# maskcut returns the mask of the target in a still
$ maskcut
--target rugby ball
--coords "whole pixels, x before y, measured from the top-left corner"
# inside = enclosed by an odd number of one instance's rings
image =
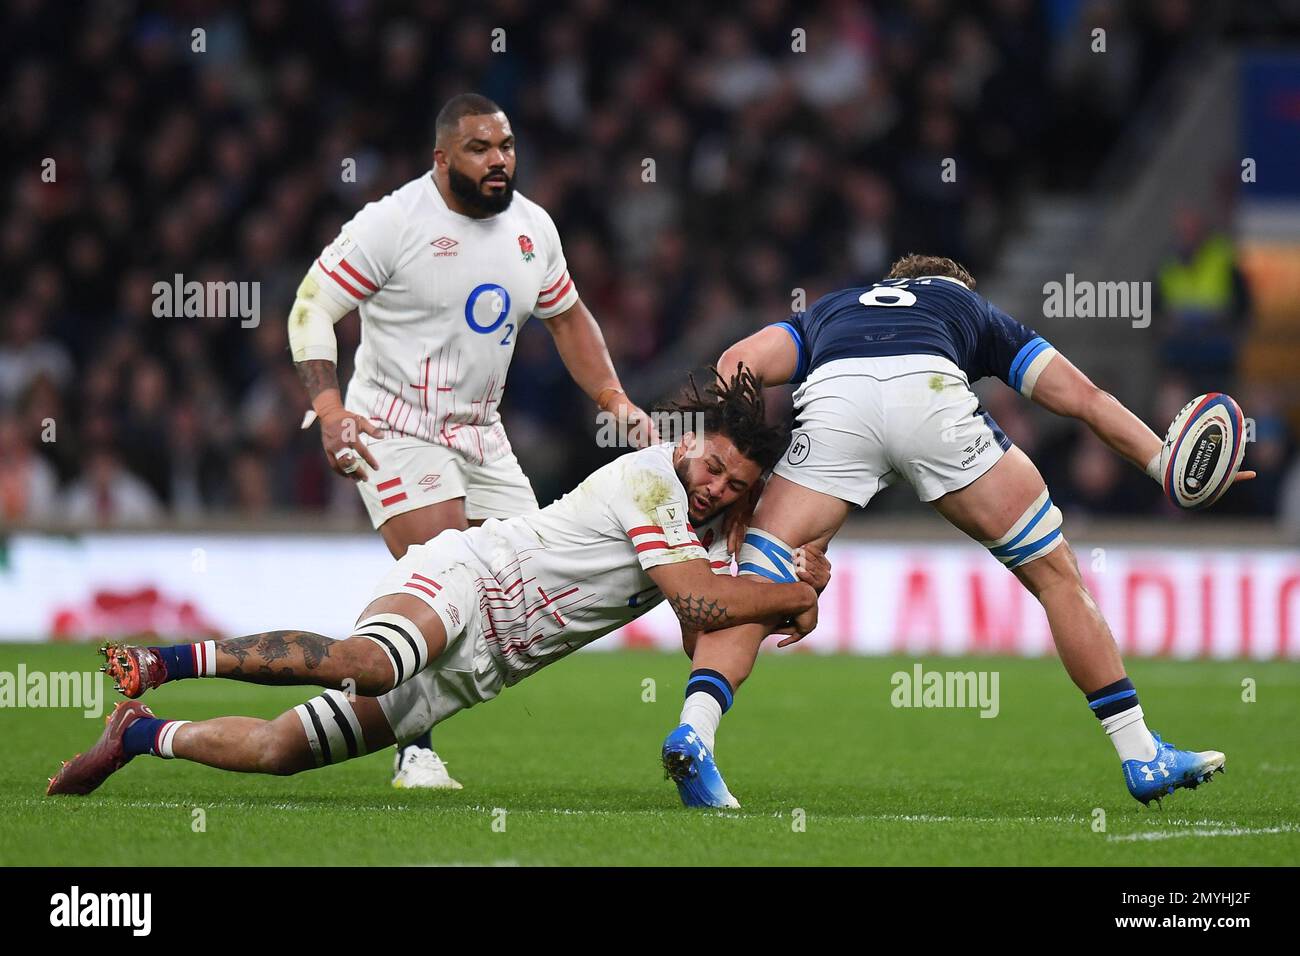
[[[1228,395],[1216,392],[1198,396],[1182,408],[1168,430],[1161,456],[1163,488],[1167,497],[1180,508],[1190,510],[1204,509],[1216,502],[1231,485],[1242,463],[1244,455],[1244,417],[1238,404]]]

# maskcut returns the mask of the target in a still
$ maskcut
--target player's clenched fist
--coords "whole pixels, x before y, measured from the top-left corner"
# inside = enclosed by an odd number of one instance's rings
[[[376,470],[379,464],[361,439],[361,433],[380,438],[381,432],[367,418],[349,411],[340,405],[327,410],[319,416],[323,446],[332,469],[338,474],[356,481],[366,481],[368,477],[365,464]]]

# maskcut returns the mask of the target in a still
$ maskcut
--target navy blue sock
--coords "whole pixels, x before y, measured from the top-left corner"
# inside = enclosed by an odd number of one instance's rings
[[[192,644],[182,644],[173,646],[152,647],[148,648],[164,662],[168,680],[176,680],[196,677],[195,655]]]
[[[404,753],[407,748],[416,747],[432,750],[431,731],[426,731],[420,736],[409,742],[402,749]]]
[[[715,698],[718,702],[724,714],[728,711],[734,701],[734,690],[726,677],[717,671],[705,668],[700,668],[691,672],[685,691],[686,698],[697,692],[703,692]]]
[[[1103,720],[1138,706],[1139,702],[1137,692],[1129,678],[1125,677],[1086,695],[1090,707],[1099,720]]]
[[[123,736],[123,743],[127,755],[131,756],[156,753],[153,749],[159,730],[170,721],[157,718],[139,718],[128,727]]]

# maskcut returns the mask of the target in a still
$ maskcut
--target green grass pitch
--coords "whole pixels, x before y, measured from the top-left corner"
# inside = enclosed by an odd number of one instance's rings
[[[390,788],[391,751],[288,779],[230,774],[179,761],[140,757],[89,798],[44,798],[44,785],[60,760],[92,743],[103,724],[74,710],[0,709],[4,750],[0,789],[0,863],[8,865],[656,864],[1077,865],[1276,865],[1300,861],[1300,666],[1278,662],[1134,662],[1131,670],[1151,726],[1182,746],[1225,751],[1228,771],[1197,791],[1182,791],[1148,811],[1128,797],[1112,748],[1056,660],[925,659],[927,669],[999,671],[1000,714],[983,720],[975,710],[895,709],[890,702],[892,672],[911,669],[914,660],[767,654],[724,723],[718,746],[720,766],[744,808],[739,811],[685,811],[659,766],[657,749],[678,715],[687,663],[680,655],[624,652],[577,655],[438,727],[434,743],[466,788],[458,792],[405,792]],[[192,719],[235,713],[270,717],[315,693],[310,688],[264,688],[205,679],[166,687],[147,698],[158,715]],[[98,663],[90,646],[0,645],[0,670],[92,670]],[[1242,679],[1256,680],[1256,702],[1242,702]],[[655,701],[643,701],[645,679],[653,679]],[[195,833],[195,809],[203,809],[206,829]],[[1105,832],[1094,830],[1097,807],[1105,812]],[[105,686],[106,708],[117,697]]]

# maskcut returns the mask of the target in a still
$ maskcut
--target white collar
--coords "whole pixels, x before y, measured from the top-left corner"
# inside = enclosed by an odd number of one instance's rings
[[[927,276],[915,277],[919,279],[939,279],[951,282],[969,291],[970,287],[963,282],[957,279],[951,277],[939,275],[932,276]]]

